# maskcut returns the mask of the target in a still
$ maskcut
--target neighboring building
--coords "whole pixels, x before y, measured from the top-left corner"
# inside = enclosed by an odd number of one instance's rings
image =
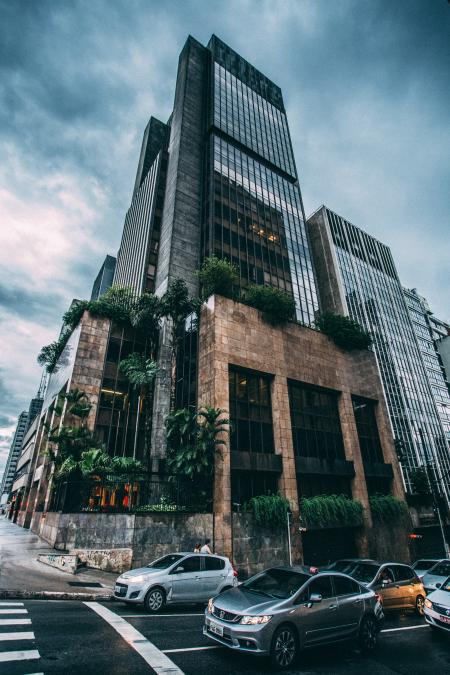
[[[28,427],[28,413],[24,410],[19,416],[10,449],[0,488],[1,502],[3,504],[7,502],[13,482],[16,469],[17,461],[21,451],[23,439]]]
[[[172,281],[182,277],[193,296],[199,295],[198,270],[204,258],[213,255],[233,261],[238,269],[241,289],[252,283],[272,285],[293,295],[300,324],[274,327],[262,321],[259,311],[215,295],[202,307],[199,325],[188,317],[175,374],[176,407],[209,405],[230,411],[232,432],[216,461],[213,491],[214,513],[189,514],[190,504],[180,499],[176,480],[165,473],[166,416],[170,411],[172,364],[171,331],[163,324],[160,334],[157,375],[153,395],[151,456],[145,456],[143,409],[140,392],[130,386],[118,363],[133,351],[145,353],[145,336],[130,328],[84,313],[50,378],[39,424],[29,434],[21,462],[24,506],[17,518],[50,541],[75,548],[123,547],[128,535],[140,551],[134,562],[152,558],[176,547],[189,549],[196,526],[213,538],[216,549],[231,557],[249,573],[271,562],[288,562],[284,527],[269,535],[269,546],[238,511],[251,497],[279,492],[291,500],[293,557],[321,564],[340,555],[408,558],[407,529],[387,532],[372,521],[369,498],[375,491],[403,498],[403,487],[375,359],[370,351],[346,353],[312,327],[318,304],[302,202],[281,89],[213,35],[206,48],[189,36],[180,56],[173,113],[166,125],[152,117],[145,131],[132,200],[126,216],[113,284],[132,287],[137,295],[147,289],[163,296]],[[111,455],[137,458],[159,475],[119,482],[118,477],[93,481],[87,492],[69,485],[52,491],[53,465],[44,453],[48,445],[44,421],[53,428],[66,420],[52,404],[60,394],[76,388],[86,391],[93,406],[87,424]],[[360,502],[364,509],[364,520],[355,524],[338,520],[327,528],[311,526],[300,542],[301,499],[323,495],[341,493]],[[68,491],[78,513],[64,513]],[[97,511],[111,511],[111,518],[98,519]],[[140,517],[128,517],[133,509]]]
[[[92,287],[91,298],[92,301],[98,300],[108,289],[112,285],[113,281],[116,263],[116,258],[112,256],[107,255],[101,267]]]
[[[308,230],[313,251],[323,311],[350,315],[372,334],[374,342],[373,346],[383,384],[393,430],[400,453],[404,455],[402,465],[407,491],[414,491],[411,481],[414,469],[430,465],[435,481],[449,506],[450,502],[450,456],[444,431],[436,406],[417,338],[391,253],[389,248],[323,205],[308,220]],[[430,340],[430,357],[435,353]]]
[[[434,316],[425,298],[419,295],[415,289],[404,289],[403,290],[427,374],[430,386],[438,413],[450,448],[450,404],[449,381],[438,346],[449,336],[450,327],[443,321]]]

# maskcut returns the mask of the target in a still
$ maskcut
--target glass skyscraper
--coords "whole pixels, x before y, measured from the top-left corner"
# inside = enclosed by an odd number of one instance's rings
[[[438,413],[418,341],[391,253],[389,248],[326,207],[322,207],[308,219],[308,228],[318,272],[319,286],[323,309],[349,315],[370,331],[387,402],[393,431],[402,460],[404,478],[408,491],[413,492],[411,480],[414,469],[428,465],[441,492],[449,505],[450,487],[450,454],[443,427]]]

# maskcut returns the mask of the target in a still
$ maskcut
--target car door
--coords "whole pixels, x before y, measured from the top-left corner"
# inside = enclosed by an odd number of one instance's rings
[[[295,614],[296,618],[296,622],[304,638],[305,644],[312,644],[333,639],[338,631],[338,609],[337,598],[335,597],[330,575],[324,575],[320,575],[312,579],[295,603],[296,607]],[[310,599],[313,594],[317,594],[321,597],[321,601],[316,603],[311,603]]]
[[[383,607],[386,609],[391,609],[396,608],[399,594],[395,584],[395,576],[391,566],[387,565],[382,565],[375,581],[371,586],[372,590],[379,593],[382,598]]]
[[[202,560],[204,568],[201,574],[201,586],[206,600],[218,593],[225,580],[227,574],[225,562],[222,558],[217,557],[213,555],[205,555]]]
[[[360,620],[364,610],[364,602],[359,584],[353,580],[344,576],[336,575],[332,577],[335,593],[338,603],[338,628],[339,634],[343,636],[354,634],[358,629]]]
[[[192,555],[180,561],[170,573],[172,588],[171,600],[174,602],[196,602],[200,590],[201,570],[201,555]]]
[[[395,586],[398,592],[398,607],[414,607],[416,598],[416,576],[413,570],[408,565],[394,565],[392,566],[395,577]]]

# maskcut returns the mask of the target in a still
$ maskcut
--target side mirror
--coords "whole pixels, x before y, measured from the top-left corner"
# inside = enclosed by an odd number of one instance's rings
[[[384,586],[388,585],[389,581],[387,579],[383,579],[382,582],[382,586]]]
[[[185,569],[183,566],[178,566],[174,571],[173,573],[177,574],[182,573],[186,570]]]
[[[436,583],[436,589],[437,589],[441,588],[442,584],[440,583]]]
[[[322,595],[317,593],[312,593],[309,599],[309,602],[312,606],[312,604],[316,604],[322,602]]]

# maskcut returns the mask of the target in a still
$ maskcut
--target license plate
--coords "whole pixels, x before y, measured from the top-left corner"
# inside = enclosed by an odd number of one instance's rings
[[[210,627],[209,625],[210,632],[211,632],[221,637],[223,637],[223,627],[212,622],[210,622]]]
[[[441,615],[440,616],[440,620],[445,623],[450,624],[450,617],[445,616]]]

